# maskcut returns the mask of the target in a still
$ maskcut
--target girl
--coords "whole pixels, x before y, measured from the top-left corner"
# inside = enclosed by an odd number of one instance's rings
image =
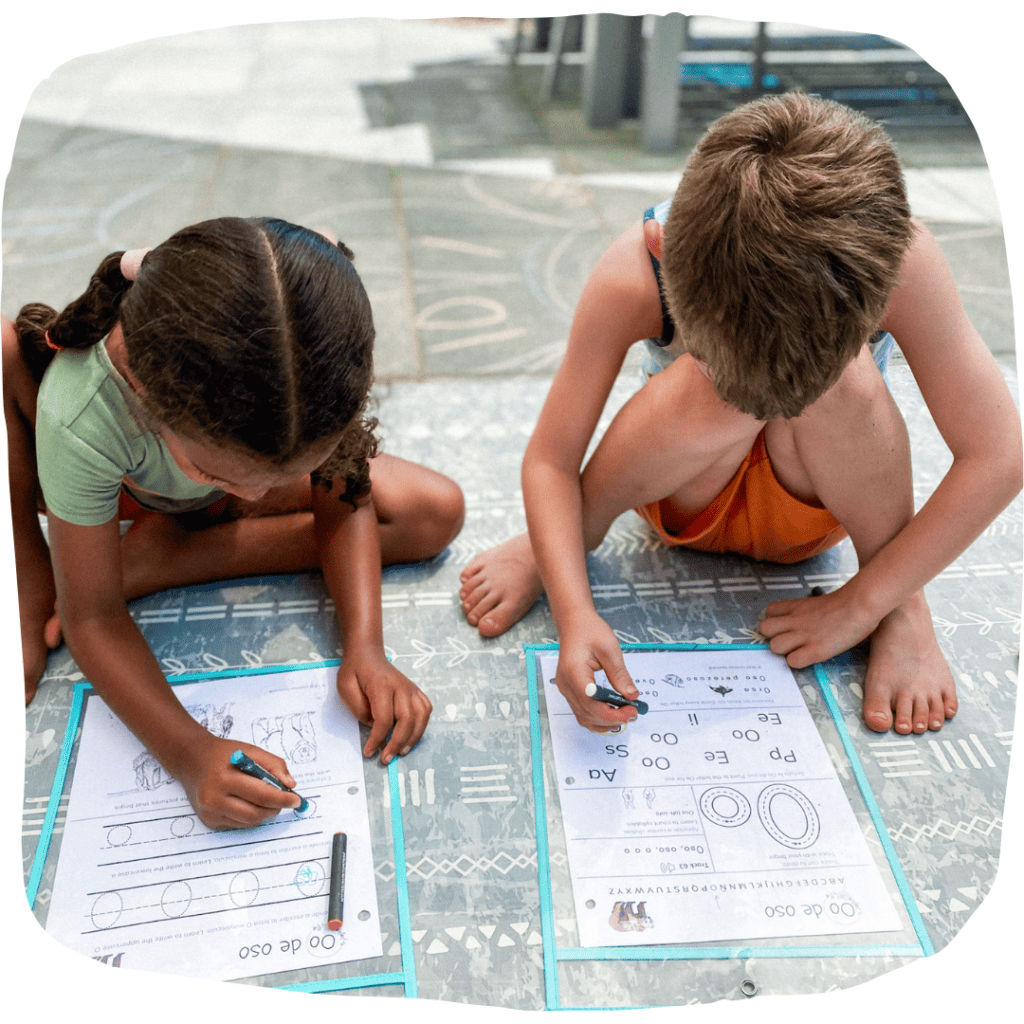
[[[427,559],[444,549],[462,527],[463,501],[458,486],[436,472],[375,451],[374,424],[364,416],[372,373],[373,326],[368,299],[344,245],[282,220],[223,218],[187,227],[153,250],[111,254],[102,261],[85,294],[58,313],[34,303],[3,324],[4,388],[27,701],[32,698],[49,649],[63,637],[84,675],[171,775],[181,781],[198,816],[210,828],[253,826],[299,801],[229,767],[237,741],[217,738],[197,724],[180,705],[128,612],[125,601],[162,589],[240,576],[322,569],[338,613],[345,653],[336,681],[342,701],[371,730],[363,754],[380,751],[384,764],[419,741],[432,709],[427,697],[385,659],[379,598],[381,565]],[[246,752],[289,785],[295,784],[283,761],[251,745]],[[40,497],[48,514],[50,550],[43,539],[36,513]],[[135,519],[121,539],[119,518]]]

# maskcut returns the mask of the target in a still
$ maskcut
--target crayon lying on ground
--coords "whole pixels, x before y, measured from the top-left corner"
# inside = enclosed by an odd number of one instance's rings
[[[286,786],[271,773],[256,763],[240,750],[236,750],[231,756],[230,760],[232,765],[251,777],[259,779],[283,791],[295,793],[295,791]],[[298,813],[305,813],[309,807],[309,801],[300,796],[301,804],[294,809]]]
[[[585,695],[617,708],[631,706],[637,709],[638,714],[646,714],[649,708],[647,703],[641,700],[629,700],[614,690],[600,686],[593,682],[588,684],[585,690]]]

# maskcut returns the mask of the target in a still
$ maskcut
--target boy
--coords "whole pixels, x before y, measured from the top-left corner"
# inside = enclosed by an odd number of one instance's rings
[[[608,732],[637,715],[633,708],[613,709],[583,694],[598,668],[625,697],[637,696],[614,634],[597,614],[589,591],[585,553],[597,547],[617,515],[636,507],[666,543],[789,563],[814,555],[850,535],[860,571],[830,594],[768,605],[758,629],[794,668],[828,659],[871,637],[863,713],[868,728],[905,734],[939,729],[957,710],[954,681],[937,644],[922,587],[968,547],[1022,487],[1021,423],[997,365],[967,318],[939,247],[925,227],[911,218],[897,158],[884,131],[852,110],[798,93],[757,100],[718,119],[695,148],[673,200],[619,236],[600,260],[581,294],[568,346],[524,458],[522,480],[529,532],[481,555],[463,573],[462,606],[469,623],[490,637],[510,628],[546,590],[560,638],[558,684],[581,724],[595,732]],[[931,499],[914,515],[908,435],[881,373],[892,337],[896,337],[954,459]],[[655,372],[619,412],[581,473],[585,451],[629,346],[647,338]]]

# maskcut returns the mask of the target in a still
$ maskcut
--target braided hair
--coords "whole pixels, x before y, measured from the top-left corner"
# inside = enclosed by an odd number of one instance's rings
[[[23,306],[15,321],[24,358],[38,381],[58,348],[88,348],[103,339],[118,322],[124,335],[129,371],[142,388],[141,401],[155,423],[197,439],[237,449],[276,466],[285,466],[325,438],[341,437],[335,451],[314,475],[314,484],[331,489],[336,478],[346,481],[340,497],[352,503],[369,490],[369,460],[376,452],[375,422],[367,413],[372,376],[373,323],[368,297],[352,264],[353,253],[343,243],[333,244],[316,232],[273,218],[217,218],[185,228],[145,255],[134,283],[122,276],[119,251],[104,257],[83,295],[58,312],[39,302]]]

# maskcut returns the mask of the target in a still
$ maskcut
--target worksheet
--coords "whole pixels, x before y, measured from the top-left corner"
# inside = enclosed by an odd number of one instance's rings
[[[540,657],[581,947],[592,947],[795,937],[900,930],[901,923],[793,675],[783,658],[766,650],[624,651],[625,663],[648,709],[619,733],[597,735],[582,728],[555,684],[557,653]],[[599,672],[596,682],[607,689],[608,679]]]
[[[190,714],[216,735],[254,744],[285,759],[309,807],[303,815],[288,809],[256,828],[212,832],[197,819],[179,782],[173,780],[95,693],[86,702],[80,742],[46,928],[62,945],[117,966],[224,980],[380,956],[382,947],[358,725],[337,697],[334,667],[210,679],[175,686],[175,693]],[[331,847],[335,831],[347,833],[344,925],[338,932],[327,929]]]

